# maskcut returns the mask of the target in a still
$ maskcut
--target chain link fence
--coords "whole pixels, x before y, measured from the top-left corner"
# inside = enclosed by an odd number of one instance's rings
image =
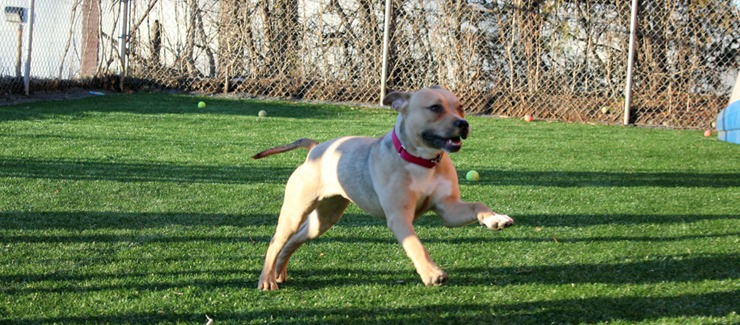
[[[629,123],[682,128],[708,128],[725,105],[740,67],[740,5],[737,0],[678,1],[674,0],[637,1],[633,75],[627,74],[632,5],[630,1],[598,0],[576,1],[538,0],[491,1],[423,0],[332,0],[68,0],[35,2],[32,48],[29,52],[29,0],[5,0],[5,21],[0,24],[0,94],[23,94],[23,76],[28,76],[29,91],[56,90],[72,87],[102,88],[114,90],[175,89],[205,93],[229,93],[241,96],[378,104],[384,91],[409,90],[439,84],[456,92],[471,113],[519,117],[527,113],[543,119],[619,124],[625,115],[625,86],[629,77],[632,81]],[[28,74],[23,72],[29,53],[32,60]],[[389,44],[384,54],[384,35],[387,31]],[[391,14],[385,21],[386,4]]]

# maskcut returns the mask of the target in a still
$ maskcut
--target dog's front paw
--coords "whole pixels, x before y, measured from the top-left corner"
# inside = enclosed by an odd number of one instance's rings
[[[266,291],[271,291],[278,290],[278,285],[276,280],[274,276],[261,276],[257,287],[259,290]]]
[[[425,274],[420,274],[422,280],[426,286],[440,286],[445,283],[448,279],[447,273],[437,267],[431,270]]]
[[[513,219],[506,215],[498,214],[495,213],[490,215],[486,216],[481,220],[481,224],[485,225],[489,229],[494,231],[503,229],[513,225],[514,223]]]

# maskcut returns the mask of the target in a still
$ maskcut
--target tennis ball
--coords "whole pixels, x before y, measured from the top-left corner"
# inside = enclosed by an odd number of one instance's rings
[[[264,117],[268,114],[267,113],[265,110],[261,110],[258,112],[258,116],[260,117]]]
[[[478,172],[474,170],[469,170],[466,175],[466,179],[469,181],[478,181],[480,178],[480,176]]]
[[[527,122],[531,122],[533,120],[533,116],[529,114],[528,114],[524,116],[524,120]]]
[[[204,108],[206,107],[206,103],[204,101],[200,101],[197,106],[199,107],[197,108]]]

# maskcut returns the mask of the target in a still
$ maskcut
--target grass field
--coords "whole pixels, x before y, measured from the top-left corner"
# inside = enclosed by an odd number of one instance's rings
[[[425,288],[383,220],[371,218],[352,206],[340,223],[324,236],[303,246],[292,259],[289,282],[276,292],[260,292],[255,289],[267,244],[276,224],[284,184],[292,170],[305,159],[305,151],[296,151],[252,162],[248,157],[260,150],[307,136],[321,141],[344,135],[380,136],[389,130],[396,116],[389,110],[277,102],[245,101],[160,94],[134,94],[0,107],[0,323],[206,323],[206,314],[218,324],[236,323],[357,324],[442,323],[477,324],[619,323],[740,323],[740,146],[703,137],[702,132],[587,125],[469,117],[473,132],[460,153],[452,155],[460,176],[473,168],[481,174],[481,182],[461,182],[462,197],[469,201],[481,201],[515,219],[517,225],[496,234],[478,225],[447,229],[433,214],[418,221],[415,228],[436,262],[449,273],[450,281],[443,287]],[[195,107],[199,99],[208,102],[205,109]],[[257,119],[258,110],[266,110],[269,116]]]

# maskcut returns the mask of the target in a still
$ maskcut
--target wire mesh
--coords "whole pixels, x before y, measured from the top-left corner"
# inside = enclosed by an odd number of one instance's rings
[[[385,0],[62,0],[36,3],[30,78],[32,91],[85,87],[121,90],[174,89],[204,93],[229,93],[243,96],[378,104],[381,91]],[[543,119],[621,124],[624,113],[631,6],[629,1],[598,0],[578,1],[536,0],[493,1],[477,0],[392,0],[388,22],[389,44],[387,90],[411,90],[437,84],[455,91],[471,113],[511,116],[530,114]],[[630,121],[636,124],[686,128],[707,128],[726,103],[740,65],[740,12],[738,2],[723,0],[693,1],[656,0],[639,1]],[[17,32],[29,33],[28,22],[11,22],[14,8],[28,9],[29,0],[6,0],[6,21],[0,24],[0,94],[18,94],[24,92],[16,60],[27,61],[28,40]],[[128,32],[122,33],[124,12],[128,17]]]

